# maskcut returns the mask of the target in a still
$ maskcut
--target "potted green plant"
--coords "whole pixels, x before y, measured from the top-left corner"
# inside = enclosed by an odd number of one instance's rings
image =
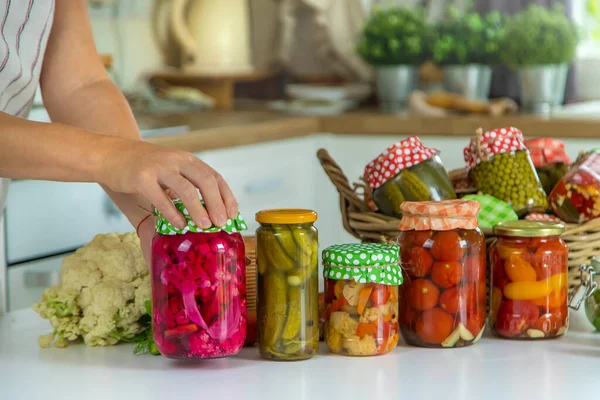
[[[505,26],[505,33],[502,43],[501,59],[504,64],[518,71],[521,83],[521,103],[524,110],[535,112],[547,112],[563,103],[569,63],[574,59],[579,39],[579,32],[577,26],[567,18],[562,7],[558,5],[548,9],[538,5],[532,5],[507,20]]]
[[[377,89],[381,110],[388,112],[395,112],[405,106],[409,95],[416,86],[418,66],[430,57],[433,40],[431,28],[426,21],[424,9],[420,8],[405,8],[393,7],[375,9],[366,22],[358,41],[357,50],[362,59],[375,68]]]
[[[484,100],[488,98],[492,75],[492,67],[499,63],[500,44],[504,35],[503,16],[498,12],[491,12],[483,16],[471,10],[462,11],[454,5],[448,8],[447,16],[436,24],[436,38],[433,48],[433,60],[444,68],[446,90],[459,93],[470,98]]]

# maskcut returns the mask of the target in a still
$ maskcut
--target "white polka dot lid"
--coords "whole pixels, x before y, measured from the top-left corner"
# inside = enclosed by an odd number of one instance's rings
[[[156,217],[156,225],[155,223],[156,232],[163,235],[172,235],[183,234],[189,232],[206,233],[224,231],[230,233],[246,231],[248,228],[247,224],[239,212],[236,218],[227,220],[225,226],[221,227],[214,226],[204,229],[201,228],[196,225],[191,218],[188,211],[183,203],[180,199],[175,199],[171,201],[175,207],[186,219],[187,224],[183,229],[179,229],[174,226],[163,216],[161,212],[156,209],[154,211]],[[204,205],[204,201],[200,200],[201,204]]]
[[[497,154],[512,152],[522,150],[527,150],[522,132],[518,129],[513,127],[507,127],[486,132],[478,135],[470,140],[469,146],[465,147],[463,151],[464,158],[467,164],[467,168],[471,169],[482,161],[482,156],[487,157],[491,157]]]
[[[417,136],[413,136],[392,145],[366,166],[364,172],[364,176],[372,190],[379,188],[389,179],[395,176],[402,170],[418,164],[431,158],[437,154],[437,150],[426,147]]]
[[[370,282],[391,285],[401,285],[403,281],[401,269],[399,263],[399,246],[395,245],[381,244],[374,243],[372,244],[343,244],[330,246],[322,252],[324,271],[324,277],[331,279],[352,279],[360,283]]]

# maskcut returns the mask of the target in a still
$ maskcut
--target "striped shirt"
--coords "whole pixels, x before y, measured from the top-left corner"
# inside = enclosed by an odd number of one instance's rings
[[[54,0],[2,0],[0,4],[0,111],[16,116],[26,118],[29,114],[38,85],[46,47],[51,29],[54,13]],[[8,180],[0,178],[0,213],[3,209],[7,190]]]

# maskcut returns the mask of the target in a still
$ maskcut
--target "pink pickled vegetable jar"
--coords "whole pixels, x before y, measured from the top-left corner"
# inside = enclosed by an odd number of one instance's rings
[[[187,218],[188,224],[183,230],[176,229],[157,211],[156,235],[153,240],[152,255],[152,272],[153,338],[161,354],[169,358],[203,359],[224,357],[238,353],[243,346],[246,335],[246,318],[245,247],[240,232],[248,228],[240,214],[236,219],[229,220],[223,228],[213,227],[203,230],[194,224],[182,202],[176,198],[174,205]]]

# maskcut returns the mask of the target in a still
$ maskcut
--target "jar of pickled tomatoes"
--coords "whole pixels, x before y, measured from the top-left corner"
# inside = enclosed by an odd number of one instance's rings
[[[568,262],[568,247],[560,237],[564,230],[564,225],[550,222],[518,220],[500,223],[493,229],[498,238],[490,250],[491,270],[491,293],[490,322],[492,330],[499,337],[514,339],[536,339],[560,337],[568,330],[568,289],[567,284]]]
[[[353,356],[370,356],[384,354],[394,349],[399,340],[398,323],[398,287],[403,281],[402,274],[399,264],[399,249],[398,245],[376,244],[343,244],[331,246],[323,251],[326,314],[325,323],[325,339],[331,353]]]
[[[152,245],[152,302],[153,310],[152,323],[154,340],[161,354],[169,358],[200,359],[225,357],[238,353],[243,346],[246,336],[246,294],[245,271],[246,265],[244,241],[240,232],[246,230],[247,226],[241,215],[227,221],[225,226],[202,229],[195,225],[184,205],[178,198],[172,203],[186,217],[187,225],[182,229],[175,228],[157,210],[156,233]]]
[[[404,202],[401,207],[403,215],[400,225],[401,234],[398,239],[401,250],[401,259],[406,281],[400,287],[400,301],[399,314],[400,330],[406,343],[415,346],[438,348],[462,347],[474,344],[480,339],[484,330],[486,317],[486,246],[484,237],[478,226],[477,218],[480,205],[475,201],[451,200],[438,202]]]

